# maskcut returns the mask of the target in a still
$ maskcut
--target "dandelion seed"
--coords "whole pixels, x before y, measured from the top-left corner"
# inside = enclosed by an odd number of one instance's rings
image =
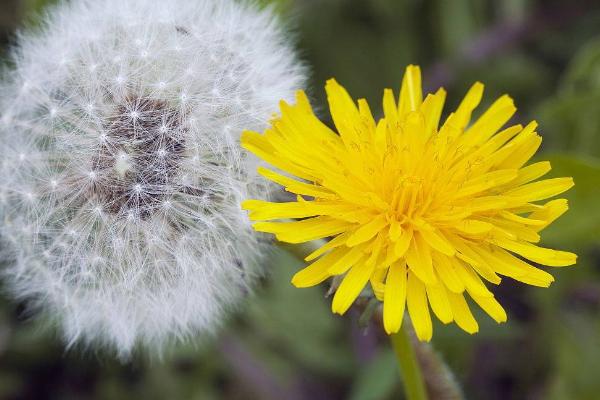
[[[313,286],[333,276],[343,277],[332,301],[332,312],[344,314],[367,285],[383,304],[384,327],[389,334],[398,332],[406,307],[420,340],[430,340],[432,333],[430,310],[444,323],[454,322],[465,331],[473,334],[479,328],[465,299],[466,294],[497,322],[505,322],[508,316],[481,278],[492,284],[499,284],[502,275],[530,285],[546,287],[555,279],[547,272],[534,266],[530,262],[556,267],[572,265],[577,261],[574,254],[538,246],[539,232],[568,209],[565,199],[545,201],[573,187],[572,178],[558,178],[535,181],[551,170],[548,161],[525,165],[542,143],[534,122],[502,129],[516,111],[511,98],[502,95],[481,117],[471,123],[471,114],[482,98],[483,84],[474,84],[456,111],[438,128],[445,97],[443,88],[422,98],[420,69],[410,65],[406,71],[398,101],[390,90],[385,90],[383,98],[384,117],[376,123],[365,100],[358,100],[358,106],[335,80],[328,81],[326,87],[330,110],[338,133],[332,131],[315,117],[304,93],[298,92],[296,105],[281,104],[281,115],[264,134],[246,131],[241,139],[244,147],[293,178],[262,167],[259,171],[263,176],[297,195],[297,201],[284,203],[248,199],[243,205],[252,220],[301,219],[294,222],[258,222],[254,226],[257,231],[272,233],[282,242],[297,243],[328,237],[334,238],[305,259],[310,265],[295,275],[292,282],[299,287]]]
[[[9,265],[2,271],[11,292],[42,311],[61,327],[66,343],[108,345],[125,358],[137,344],[158,352],[171,342],[215,331],[227,310],[241,301],[263,269],[264,246],[246,223],[238,202],[273,190],[255,174],[256,162],[243,157],[238,138],[243,128],[263,129],[280,98],[290,98],[303,81],[303,72],[271,12],[231,0],[173,0],[162,2],[147,0],[84,0],[62,3],[51,10],[41,32],[20,37],[20,49],[13,54],[15,69],[0,86],[0,130],[1,256]],[[236,70],[236,79],[226,86],[220,79],[230,70]],[[241,257],[245,267],[242,275],[237,265]],[[248,91],[250,81],[260,90]],[[214,87],[221,95],[217,98],[210,92]],[[48,124],[48,110],[54,121]],[[185,73],[194,65],[192,76]],[[245,107],[236,107],[240,99]]]

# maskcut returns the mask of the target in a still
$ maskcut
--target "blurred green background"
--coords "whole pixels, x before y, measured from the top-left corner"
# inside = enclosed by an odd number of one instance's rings
[[[567,194],[572,209],[543,235],[545,244],[577,252],[580,260],[576,268],[552,269],[557,281],[548,289],[529,288],[506,279],[495,291],[509,313],[509,323],[498,326],[480,314],[481,333],[470,337],[454,326],[436,326],[432,345],[453,369],[468,399],[600,399],[600,155],[600,1],[469,0],[263,0],[276,3],[277,10],[296,33],[298,50],[313,74],[308,90],[319,110],[325,110],[323,87],[325,79],[334,76],[356,97],[366,97],[377,111],[383,87],[398,88],[405,65],[419,63],[424,71],[424,84],[429,91],[443,85],[450,92],[446,111],[455,106],[474,80],[486,83],[486,102],[505,92],[513,95],[519,108],[516,121],[538,120],[544,141],[540,158],[552,160],[555,175],[575,177],[576,187]],[[121,365],[108,354],[78,349],[66,350],[52,332],[46,332],[23,313],[23,306],[0,297],[0,399],[336,399],[371,400],[403,398],[393,354],[377,326],[359,327],[356,311],[343,318],[331,315],[325,287],[297,290],[288,281],[301,264],[288,254],[279,250],[272,258],[273,274],[216,340],[177,348],[161,361],[140,355],[129,364]],[[0,30],[3,50],[13,41],[14,28],[35,23],[37,14],[49,3],[45,0],[0,0]]]

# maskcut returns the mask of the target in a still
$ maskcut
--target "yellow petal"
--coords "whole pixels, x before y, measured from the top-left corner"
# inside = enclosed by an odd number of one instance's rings
[[[528,124],[509,142],[504,145],[497,151],[490,155],[488,159],[493,167],[497,169],[499,165],[503,165],[504,162],[510,165],[510,160],[514,155],[523,145],[528,146],[528,143],[536,142],[537,140],[535,130],[537,127],[537,122],[533,121]]]
[[[381,233],[376,236],[375,239],[368,242],[366,247],[363,251],[367,254],[371,253],[366,262],[375,264],[375,267],[383,267],[383,263],[385,259],[384,245],[387,240],[387,236]],[[386,267],[389,265],[385,265]]]
[[[434,273],[431,252],[429,247],[422,237],[417,233],[415,233],[413,242],[406,253],[406,260],[411,271],[427,285],[436,283],[436,277]]]
[[[498,323],[502,323],[507,321],[507,315],[504,309],[497,301],[494,297],[485,297],[471,296],[476,303],[491,317]]]
[[[557,199],[548,202],[539,210],[532,212],[529,216],[529,218],[546,221],[543,225],[541,225],[534,228],[538,231],[540,231],[554,221],[568,210],[568,203],[566,199]]]
[[[470,211],[474,213],[492,210],[496,210],[501,208],[507,206],[508,202],[507,198],[500,196],[484,196],[482,197],[478,197],[470,200],[467,206]]]
[[[391,241],[395,242],[399,239],[402,233],[402,228],[400,224],[394,219],[390,222],[389,236]]]
[[[383,309],[383,318],[385,331],[389,334],[396,333],[400,329],[405,309],[407,285],[407,270],[405,262],[396,262],[390,266],[385,285]]]
[[[489,223],[482,221],[471,219],[468,219],[461,221],[453,227],[460,232],[472,236],[477,236],[484,235],[490,232],[493,227],[493,225]]]
[[[277,152],[264,136],[256,132],[244,131],[241,137],[241,141],[242,147],[249,151],[270,164],[280,169],[298,177],[314,182],[315,178],[311,172],[300,166],[294,164],[281,157],[276,156]]]
[[[328,272],[332,275],[339,275],[345,273],[348,269],[352,267],[357,263],[363,258],[365,257],[364,250],[367,245],[363,244],[352,247],[345,254],[345,255],[335,262],[330,265]],[[343,248],[346,249],[346,247]]]
[[[453,256],[456,251],[450,242],[444,237],[443,233],[436,229],[432,227],[427,227],[424,229],[419,230],[419,233],[432,248],[440,252],[449,256]]]
[[[479,331],[479,327],[477,321],[475,320],[463,295],[450,292],[448,292],[448,298],[450,302],[454,318],[454,320],[459,327],[468,333],[473,334]]]
[[[469,145],[478,144],[485,142],[506,123],[507,123],[517,110],[512,99],[509,96],[505,95],[495,101],[484,113],[465,133],[465,137]]]
[[[403,257],[409,248],[411,244],[413,237],[413,233],[411,229],[402,230],[400,238],[396,242],[394,249],[397,257]]]
[[[547,272],[537,268],[516,257],[505,250],[497,247],[493,247],[488,251],[482,251],[480,252],[483,257],[487,257],[499,273],[510,277],[521,282],[540,287],[548,287],[554,281],[554,277]]]
[[[543,265],[559,267],[562,266],[569,266],[575,264],[577,259],[576,255],[572,253],[552,249],[544,248],[525,242],[516,242],[499,238],[494,240],[494,243],[503,248],[520,255],[530,260]]]
[[[550,162],[546,161],[542,161],[530,165],[519,170],[517,178],[510,183],[511,185],[518,186],[528,183],[545,175],[551,170],[551,166]]]
[[[361,125],[361,117],[356,105],[346,90],[333,79],[329,79],[326,84],[326,91],[331,115],[335,125],[344,143],[349,147],[353,144],[355,145],[360,142],[360,138],[356,131],[356,127]]]
[[[350,234],[348,231],[337,236],[320,247],[316,250],[311,253],[307,256],[303,259],[308,262],[313,260],[330,250],[344,245],[346,241]]]
[[[297,287],[310,287],[319,284],[332,275],[328,270],[338,261],[344,257],[349,251],[349,249],[345,248],[340,249],[338,248],[323,256],[294,275],[292,279],[292,284]]]
[[[387,276],[388,268],[376,268],[370,278],[371,287],[373,292],[378,300],[383,302],[384,300],[385,281]]]
[[[421,341],[431,341],[432,333],[433,328],[426,295],[425,286],[417,276],[411,272],[409,272],[407,286],[407,305],[410,317],[417,336]]]
[[[320,216],[299,221],[291,222],[259,222],[254,224],[254,229],[260,232],[274,233],[280,241],[291,243],[300,243],[335,235],[343,232],[353,225],[349,223],[328,217],[322,217]]]
[[[403,79],[400,93],[399,110],[400,119],[410,112],[418,110],[422,102],[421,73],[419,66],[409,65],[406,69]]]
[[[325,199],[335,199],[337,196],[332,192],[324,187],[313,184],[301,182],[277,173],[268,169],[260,166],[257,171],[266,178],[284,187],[286,191],[297,194],[305,195]]]
[[[394,95],[391,89],[385,89],[383,99],[383,107],[385,119],[387,120],[389,125],[393,127],[397,126],[399,119],[398,114],[398,110],[394,96]]]
[[[350,236],[346,242],[347,246],[351,247],[356,245],[367,241],[371,239],[385,227],[388,225],[385,215],[380,215],[374,219],[370,222],[360,227]]]
[[[452,264],[450,258],[438,253],[433,256],[436,271],[438,276],[446,287],[451,291],[457,293],[461,293],[465,290],[465,286]]]
[[[364,126],[367,131],[372,134],[367,136],[371,139],[376,126],[376,124],[369,106],[365,99],[359,99],[358,102],[359,109],[359,113],[362,119]]]
[[[479,104],[482,98],[483,93],[484,89],[484,84],[477,82],[472,85],[457,109],[451,122],[453,124],[459,129],[463,129],[467,125],[471,118],[471,115],[473,111]]]
[[[501,283],[501,278],[495,274],[493,268],[480,257],[472,248],[477,246],[472,246],[469,241],[462,240],[454,236],[449,236],[450,240],[459,252],[456,257],[472,267],[480,275],[485,279],[492,283],[497,284]],[[460,260],[458,263],[461,264]]]
[[[494,228],[488,236],[481,239],[492,239],[499,236],[511,240],[526,241],[536,243],[540,241],[541,237],[532,227],[498,218],[490,218],[494,225]]]
[[[510,221],[525,225],[540,226],[545,224],[545,221],[536,219],[523,217],[513,213],[506,211],[502,211],[498,214],[507,220]]]
[[[439,320],[445,324],[449,323],[453,320],[453,316],[451,306],[447,296],[447,292],[445,288],[441,283],[436,285],[427,285],[426,288],[427,295],[432,309]]]
[[[500,170],[491,172],[474,178],[466,182],[455,194],[455,198],[461,198],[483,192],[491,188],[505,184],[513,180],[518,176],[518,172],[515,168],[511,170]]]
[[[356,299],[367,283],[374,270],[374,266],[366,263],[359,263],[352,267],[343,279],[334,296],[332,304],[332,312],[342,315],[346,312],[351,305]]]
[[[452,265],[457,274],[467,289],[474,293],[478,296],[483,297],[490,297],[494,295],[489,291],[485,285],[471,267],[461,262],[456,259],[452,259],[453,261]]]
[[[568,190],[573,187],[574,183],[572,178],[554,178],[530,183],[504,193],[508,196],[517,197],[525,202],[530,202],[542,200],[555,196]]]
[[[529,161],[532,156],[536,153],[540,146],[542,142],[542,137],[536,134],[535,134],[518,146],[514,148],[511,157],[507,157],[501,162],[497,164],[497,168],[521,168],[525,163]]]
[[[422,114],[425,118],[425,136],[427,137],[436,132],[437,132],[446,96],[445,90],[440,88],[434,95],[428,94],[426,98],[423,102],[420,109]]]
[[[249,216],[251,220],[262,220],[281,219],[302,218],[311,217],[319,215],[332,215],[341,214],[351,211],[354,207],[336,202],[312,201],[286,202],[279,202],[277,203],[258,200],[247,200],[242,203],[242,208],[246,210],[250,210]]]

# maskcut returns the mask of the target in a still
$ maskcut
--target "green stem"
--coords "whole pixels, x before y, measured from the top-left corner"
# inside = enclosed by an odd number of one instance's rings
[[[427,396],[422,375],[421,368],[416,357],[416,354],[411,342],[408,332],[406,330],[406,324],[402,324],[405,326],[398,332],[390,336],[393,348],[400,368],[400,372],[404,386],[407,400],[427,400]]]

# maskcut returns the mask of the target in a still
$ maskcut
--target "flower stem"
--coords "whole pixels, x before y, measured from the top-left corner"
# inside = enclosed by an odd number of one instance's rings
[[[411,342],[408,332],[406,330],[406,323],[400,331],[390,336],[391,342],[398,362],[407,400],[427,400],[427,396],[422,375],[421,368],[416,357],[416,354]]]

